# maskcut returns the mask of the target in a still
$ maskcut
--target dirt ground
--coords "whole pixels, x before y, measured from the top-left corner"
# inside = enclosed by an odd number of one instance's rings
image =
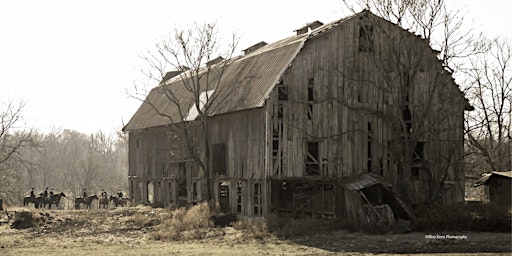
[[[0,217],[3,222],[0,226],[0,255],[144,255],[313,255],[371,255],[412,254],[419,255],[439,253],[450,255],[494,255],[498,254],[509,255],[512,251],[512,238],[510,233],[497,233],[441,232],[425,234],[416,232],[405,234],[373,235],[349,232],[342,230],[291,239],[280,238],[270,234],[259,237],[246,235],[251,231],[236,229],[232,227],[212,228],[206,232],[202,239],[188,239],[184,241],[159,241],[155,233],[164,232],[159,224],[169,217],[169,211],[162,209],[152,209],[145,206],[111,210],[71,211],[52,210],[52,211],[31,210],[35,223],[34,227],[19,229],[11,228],[12,218],[8,223],[4,212]]]

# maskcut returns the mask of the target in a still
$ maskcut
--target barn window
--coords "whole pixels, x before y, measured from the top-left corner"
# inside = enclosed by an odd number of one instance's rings
[[[318,160],[319,158],[319,142],[317,141],[308,141],[307,144],[307,153],[305,165],[305,175],[308,176],[315,176],[320,175],[319,165],[320,165]]]
[[[308,120],[312,120],[313,118],[313,104],[315,99],[314,98],[314,79],[312,78],[311,77],[308,81],[307,97],[308,101]]]
[[[220,143],[216,144],[212,144],[212,168],[214,173],[220,175],[225,175],[226,173],[226,156],[225,152],[226,152],[224,143]]]
[[[259,182],[258,182],[254,184],[254,215],[257,216],[261,216],[262,214],[262,184]]]
[[[179,164],[179,176],[181,177],[185,177],[186,175],[186,163],[182,162],[180,163]]]
[[[424,147],[425,143],[423,142],[417,142],[414,149],[413,156],[413,161],[416,162],[421,162],[424,158]]]
[[[278,101],[287,101],[288,99],[288,91],[286,86],[282,84],[282,81],[278,86]]]
[[[221,211],[224,212],[228,212],[230,211],[229,202],[229,183],[227,182],[220,182],[219,185],[219,206]]]
[[[412,131],[412,117],[411,112],[407,103],[404,107],[403,112],[403,118],[405,127],[407,134],[410,134]]]
[[[359,51],[362,52],[372,52],[374,47],[374,38],[373,34],[374,30],[372,25],[361,25],[359,28]]]
[[[283,104],[278,104],[277,107],[277,112],[278,120],[283,120],[284,116],[284,108]]]
[[[242,204],[242,182],[238,181],[237,184],[237,212],[238,214],[242,214],[243,205]]]
[[[178,183],[177,188],[178,186],[177,198],[178,196],[178,206],[185,206],[187,203],[187,186],[186,181],[185,179],[181,179],[177,181]]]
[[[276,174],[280,174],[282,171],[282,167],[283,159],[282,161],[283,154],[282,143],[283,125],[282,121],[273,124],[272,145],[272,153],[273,169],[273,173]]]
[[[192,201],[195,202],[199,201],[199,199],[198,194],[199,196],[198,189],[198,183],[197,181],[193,181],[192,184]]]

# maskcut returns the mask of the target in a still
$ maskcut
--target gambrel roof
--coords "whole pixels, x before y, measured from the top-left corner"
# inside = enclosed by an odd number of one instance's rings
[[[348,20],[369,14],[368,10],[318,27],[306,33],[292,36],[271,44],[261,44],[261,47],[251,51],[245,55],[236,57],[216,64],[211,67],[209,76],[210,84],[215,84],[219,76],[215,74],[219,69],[223,69],[221,79],[213,94],[217,100],[212,101],[209,111],[210,115],[215,115],[262,107],[268,98],[270,93],[279,81],[281,77],[300,51],[308,39],[317,37]],[[194,106],[193,95],[184,88],[184,78],[192,72],[188,71],[174,77],[153,89],[130,120],[123,129],[123,131],[134,131],[152,127],[167,125],[181,120],[180,116],[187,120],[188,111]],[[179,100],[178,105],[170,101],[168,93],[169,88]],[[205,88],[204,91],[209,91],[214,88]]]

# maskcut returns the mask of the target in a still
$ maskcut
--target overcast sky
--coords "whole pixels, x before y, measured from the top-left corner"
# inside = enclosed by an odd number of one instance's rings
[[[11,98],[22,99],[26,104],[24,112],[26,126],[46,131],[54,128],[78,130],[87,134],[100,130],[107,132],[118,130],[129,120],[140,104],[137,100],[129,98],[125,91],[133,89],[133,83],[140,75],[139,70],[142,64],[140,56],[165,34],[173,30],[175,26],[184,26],[195,21],[200,23],[216,21],[223,33],[237,32],[241,37],[238,52],[260,41],[273,42],[292,35],[294,30],[311,21],[318,20],[326,23],[351,14],[343,10],[341,0],[292,1],[261,0],[257,1],[193,1],[162,1],[154,0],[138,1],[90,0],[86,1],[52,0],[0,1],[0,105]],[[489,36],[508,35],[512,39],[512,18],[509,12],[512,2],[505,0],[450,0],[466,14],[466,19],[475,30],[484,30]]]

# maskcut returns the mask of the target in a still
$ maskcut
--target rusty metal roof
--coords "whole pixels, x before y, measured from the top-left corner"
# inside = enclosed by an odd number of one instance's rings
[[[249,54],[228,60],[227,64],[220,64],[216,67],[224,67],[222,75],[217,74],[220,68],[211,68],[209,76],[210,84],[216,84],[214,96],[209,111],[210,115],[215,115],[248,109],[262,107],[271,91],[277,83],[283,73],[290,64],[302,47],[308,35],[299,35],[288,38],[260,48]],[[192,94],[185,89],[186,77],[192,71],[188,71],[171,79],[164,84],[153,89],[128,123],[122,130],[131,131],[174,123],[180,121],[180,116],[185,116],[187,111],[193,106]],[[169,97],[170,90],[179,100],[179,105],[172,102]],[[221,76],[219,84],[214,80]],[[184,113],[180,115],[178,105]],[[205,88],[200,90],[209,90],[214,88]],[[199,74],[206,72],[202,69]]]
[[[357,191],[377,184],[381,184],[385,186],[390,186],[390,183],[386,181],[383,177],[372,173],[366,172],[362,172],[349,176],[343,177],[342,181],[341,182],[341,186],[348,189]]]
[[[271,44],[265,45],[245,55],[233,58],[216,66],[225,68],[220,81],[213,96],[216,100],[212,101],[209,111],[211,115],[221,114],[254,108],[262,107],[267,99],[270,93],[281,77],[283,73],[293,60],[303,46],[305,41],[333,28],[344,21],[365,13],[365,11],[316,28],[309,33],[292,36]],[[186,71],[152,90],[131,119],[123,129],[123,131],[132,131],[179,122],[181,116],[187,116],[187,112],[180,115],[179,110],[188,111],[193,105],[191,94],[184,89],[184,78],[188,76]],[[169,94],[165,91],[171,91],[180,99],[177,105],[168,99]],[[212,75],[210,80],[218,79],[217,75]],[[214,67],[209,72],[215,73]],[[212,90],[206,87],[201,90]],[[206,71],[200,69],[199,74]],[[193,71],[189,70],[188,75]]]

